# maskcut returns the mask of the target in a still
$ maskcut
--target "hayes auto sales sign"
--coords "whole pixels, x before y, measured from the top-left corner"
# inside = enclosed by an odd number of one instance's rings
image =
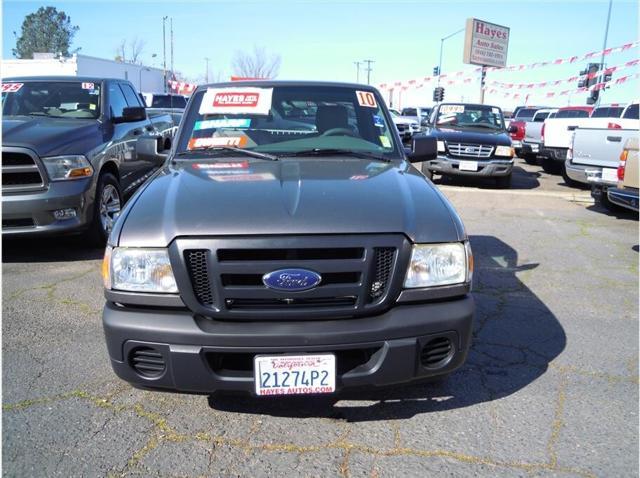
[[[507,62],[507,55],[510,32],[509,28],[473,18],[468,18],[466,24],[464,56],[463,62],[467,63],[486,66],[501,67],[505,67]]]

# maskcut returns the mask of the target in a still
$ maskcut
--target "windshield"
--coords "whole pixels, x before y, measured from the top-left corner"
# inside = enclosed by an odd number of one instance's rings
[[[583,110],[561,110],[556,113],[556,118],[585,118],[589,117],[589,111]]]
[[[154,95],[153,96],[151,105],[148,107],[155,108],[179,108],[184,109],[186,106],[186,100],[184,97],[176,95]]]
[[[517,113],[515,117],[515,119],[519,120],[526,121],[532,118],[538,110],[539,109],[525,108],[524,109],[520,109]]]
[[[91,82],[47,81],[29,81],[27,82],[8,82],[2,84],[2,111],[4,116],[16,116],[21,115],[42,116],[85,119],[90,118],[98,118],[100,114],[100,103],[101,93],[100,84]]]
[[[211,87],[197,92],[187,115],[184,119],[183,132],[176,151],[180,152],[219,147],[237,147],[258,152],[280,153],[284,154],[304,151],[336,149],[373,153],[391,158],[401,158],[400,153],[395,141],[395,126],[388,121],[382,106],[382,100],[375,92],[335,86],[294,86],[248,87],[234,86]]]
[[[459,128],[470,127],[500,129],[504,129],[504,122],[501,110],[497,107],[485,105],[445,104],[444,104],[437,109],[436,126],[449,126]]]
[[[597,108],[592,112],[591,117],[597,118],[601,118],[605,117],[610,118],[617,118],[621,115],[624,108],[622,107],[601,107]]]

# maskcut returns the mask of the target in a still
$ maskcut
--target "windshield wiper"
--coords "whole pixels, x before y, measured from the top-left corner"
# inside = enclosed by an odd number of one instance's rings
[[[391,162],[391,159],[372,153],[361,151],[347,149],[331,148],[313,148],[315,149],[303,150],[281,155],[283,157],[315,156],[332,156],[345,155],[368,159],[376,160],[386,162]]]
[[[238,153],[257,158],[266,160],[277,161],[279,158],[273,155],[231,146],[207,146],[205,147],[199,147],[177,153],[176,156],[183,156],[192,154],[203,153],[211,155],[225,151],[226,152],[230,151],[231,152]]]

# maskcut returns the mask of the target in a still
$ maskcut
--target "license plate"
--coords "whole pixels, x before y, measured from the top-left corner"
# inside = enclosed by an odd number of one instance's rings
[[[478,162],[476,161],[460,161],[459,168],[459,170],[464,171],[477,171],[478,169]]]
[[[617,177],[617,169],[607,168],[603,168],[602,171],[602,177],[601,175],[602,180],[610,182],[617,182],[618,178]]]
[[[335,392],[335,383],[336,367],[335,354],[319,354],[315,355],[263,355],[254,357],[254,367],[255,393],[260,396],[283,395],[318,394]]]
[[[522,146],[520,141],[512,141],[512,147],[516,148],[520,148]]]
[[[531,147],[532,152],[537,152],[535,153],[539,152],[539,145],[537,144],[532,144]]]

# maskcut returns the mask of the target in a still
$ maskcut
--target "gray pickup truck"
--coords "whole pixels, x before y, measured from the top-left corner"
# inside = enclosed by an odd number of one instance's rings
[[[249,81],[199,86],[190,101],[165,166],[137,192],[124,209],[110,237],[103,266],[106,301],[103,324],[112,367],[118,376],[138,387],[206,394],[221,390],[245,391],[260,396],[333,393],[343,388],[399,384],[449,374],[463,363],[470,345],[474,305],[470,294],[473,260],[463,224],[444,195],[410,163],[436,158],[436,140],[414,136],[411,149],[405,150],[380,93],[370,86],[338,83]],[[142,139],[138,147],[153,156],[155,141]]]
[[[615,185],[618,181],[617,177],[618,159],[627,140],[638,136],[640,127],[638,103],[633,103],[625,108],[621,118],[601,118],[597,120],[591,120],[596,124],[592,127],[585,125],[574,129],[571,140],[571,146],[568,152],[563,175],[566,184],[573,187],[590,184],[600,189],[602,185]]]
[[[93,242],[104,244],[126,198],[162,165],[157,158],[136,156],[136,140],[143,135],[156,135],[159,150],[169,148],[176,128],[168,115],[147,116],[142,101],[130,82],[117,79],[66,77],[25,77],[4,79],[2,86],[2,231],[4,236],[38,235],[86,232]]]

